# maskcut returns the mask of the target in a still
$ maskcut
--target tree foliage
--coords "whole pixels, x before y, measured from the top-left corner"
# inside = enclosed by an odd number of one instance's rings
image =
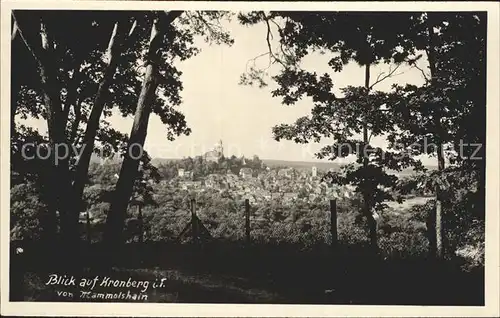
[[[272,128],[275,139],[293,140],[296,144],[332,140],[331,145],[325,147],[316,154],[317,158],[335,159],[355,155],[357,162],[345,166],[343,172],[331,174],[330,182],[355,185],[370,207],[382,212],[388,200],[402,200],[393,193],[404,193],[408,187],[420,185],[420,191],[429,191],[431,186],[438,192],[438,203],[444,202],[451,208],[448,194],[462,191],[457,184],[450,184],[449,180],[471,179],[463,174],[475,175],[481,185],[481,170],[484,174],[484,153],[477,153],[481,160],[469,160],[476,148],[484,150],[484,125],[476,125],[474,118],[485,124],[485,16],[475,13],[435,13],[413,12],[402,13],[326,12],[259,12],[239,15],[239,22],[244,25],[265,24],[267,28],[266,40],[270,63],[280,66],[279,74],[271,76],[278,88],[271,90],[271,96],[280,98],[283,105],[292,105],[305,98],[313,103],[311,114],[298,119],[292,124],[282,124]],[[374,90],[377,84],[394,75],[402,63],[421,71],[426,80],[424,86],[406,85],[395,85],[389,93]],[[341,96],[335,96],[333,74],[340,72],[351,60],[365,67],[365,86],[340,88]],[[419,179],[407,183],[387,173],[387,169],[399,171],[411,166],[418,172],[426,172],[417,156],[422,155],[438,156],[439,171],[421,173]],[[328,64],[332,71],[322,74],[306,70],[300,65],[303,58],[314,53],[330,56]],[[261,88],[267,86],[266,77],[267,71],[251,67],[241,78],[241,84],[258,84]],[[391,65],[389,71],[374,78],[370,73],[370,66],[385,62]],[[389,148],[385,150],[370,145],[373,135],[387,138]],[[463,212],[473,216],[482,210],[480,201],[484,202],[484,193],[475,196],[476,207]],[[429,72],[422,69],[415,63],[425,55],[430,65]],[[472,139],[478,144],[477,148],[467,147],[465,154],[458,149],[460,143],[470,144]],[[455,169],[444,169],[444,156],[452,163],[458,163],[460,172]],[[437,221],[436,231],[440,231],[441,221]],[[276,32],[280,38],[273,42],[273,36]]]

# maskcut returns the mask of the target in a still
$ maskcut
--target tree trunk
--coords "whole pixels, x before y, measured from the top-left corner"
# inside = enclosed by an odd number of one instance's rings
[[[68,141],[71,144],[75,144],[75,142],[77,138],[78,128],[82,118],[82,114],[81,109],[82,100],[78,99],[76,102],[74,109],[75,113],[75,117],[70,129]]]
[[[92,153],[94,149],[95,139],[99,126],[100,118],[105,106],[106,101],[109,93],[109,88],[117,68],[118,62],[122,53],[125,40],[127,33],[130,28],[130,23],[128,23],[128,17],[126,17],[116,23],[111,36],[107,50],[108,58],[108,64],[105,69],[103,78],[98,89],[87,125],[83,141],[83,150],[77,166],[75,180],[73,186],[73,190],[76,198],[80,204],[76,207],[79,212],[83,204],[82,200],[83,192],[85,186]]]
[[[35,25],[41,29],[27,30],[30,28],[25,25],[26,19],[21,22],[18,16],[18,12],[12,12],[18,31],[19,35],[34,58],[37,64],[40,78],[47,118],[49,138],[49,144],[51,148],[51,155],[49,161],[51,180],[49,186],[51,197],[55,199],[49,201],[49,212],[55,216],[56,212],[59,211],[61,222],[62,245],[70,250],[78,238],[78,230],[71,221],[79,214],[72,209],[71,185],[68,167],[68,158],[59,159],[57,163],[54,156],[55,153],[54,148],[61,144],[66,144],[65,127],[65,123],[60,95],[61,87],[57,74],[56,57],[54,53],[54,43],[46,24],[42,18],[40,18],[40,23]],[[36,38],[36,33],[42,37],[40,43]]]
[[[123,227],[127,209],[137,174],[141,155],[146,137],[149,118],[156,91],[158,84],[158,64],[161,59],[161,50],[166,32],[166,28],[179,16],[182,14],[182,11],[172,11],[170,12],[163,12],[163,15],[153,23],[146,62],[147,65],[135,114],[134,121],[123,163],[120,171],[120,175],[116,186],[114,199],[106,219],[105,229],[103,238],[105,243],[111,251],[115,247],[119,247],[123,242]],[[140,151],[140,153],[132,153],[133,150]]]
[[[135,180],[136,179],[140,160],[143,154],[143,148],[145,141],[147,132],[149,117],[152,109],[151,107],[155,97],[158,84],[158,79],[159,75],[158,68],[161,52],[161,47],[165,33],[165,27],[160,24],[160,20],[156,19],[153,23],[149,45],[147,65],[135,114],[134,121],[119,177],[116,187],[115,194],[110,210],[107,216],[104,236],[104,240],[109,248],[113,249],[123,243],[123,226],[129,201],[132,194]]]
[[[18,32],[18,27],[16,22],[14,20],[12,26],[11,41],[12,41],[17,38]]]
[[[25,44],[37,63],[38,69],[40,75],[41,85],[47,116],[49,139],[51,143],[61,142],[65,142],[64,129],[61,124],[63,122],[62,109],[62,105],[60,97],[61,86],[58,80],[56,63],[54,53],[54,44],[50,33],[47,29],[47,26],[41,18],[40,29],[28,31],[24,24],[18,22],[17,13],[13,13],[18,28],[18,32]],[[39,32],[41,39],[41,47],[33,37],[30,31]]]
[[[369,231],[370,244],[375,252],[378,251],[377,232],[377,223],[373,216],[371,203],[369,199],[371,193],[368,193],[369,189],[363,189],[364,205],[365,215],[367,219]],[[365,87],[367,91],[367,95],[368,97],[370,86],[370,65],[369,63],[365,65]],[[366,115],[363,119],[363,142],[366,147],[369,143],[368,130],[367,124],[367,120]],[[364,150],[363,155],[363,168],[366,170],[369,164],[369,159]]]
[[[442,216],[442,210],[441,191],[439,187],[440,186],[436,186],[436,206],[435,213],[436,213],[435,217],[436,247],[435,252],[438,259],[442,258],[444,253],[443,248],[443,239]],[[438,170],[440,171],[444,170],[444,163],[443,150],[441,142],[438,142],[437,148],[438,164]]]
[[[68,93],[64,104],[63,113],[64,123],[64,127],[66,127],[69,120],[69,112],[72,106],[75,111],[75,120],[77,126],[80,119],[76,118],[77,116],[77,112],[80,110],[77,110],[78,104],[78,89],[80,85],[82,78],[82,74],[79,69],[82,64],[78,63],[73,71],[72,77],[68,84]],[[73,128],[69,131],[72,131],[75,124],[73,122]],[[70,135],[71,137],[71,132]]]
[[[137,150],[142,153],[142,148],[146,138],[148,122],[151,110],[151,104],[153,100],[157,86],[156,78],[157,66],[150,63],[147,68],[141,92],[127,149],[121,169],[115,192],[115,197],[106,221],[105,241],[118,243],[122,241],[123,224],[130,197],[132,194],[133,186],[136,178],[140,160],[140,154],[131,151]]]
[[[435,190],[436,199],[435,214],[432,218],[435,222],[435,242],[436,246],[431,250],[436,252],[434,256],[438,259],[442,258],[444,253],[443,248],[442,206],[441,190],[437,184]],[[435,54],[434,25],[432,22],[432,14],[428,13],[427,25],[428,37],[428,46],[426,51],[429,63],[431,85],[436,84],[436,76],[437,62]],[[443,130],[441,124],[441,116],[438,109],[435,109],[434,116],[434,122],[436,129],[436,138],[438,169],[439,172],[443,171],[445,167],[442,138]]]

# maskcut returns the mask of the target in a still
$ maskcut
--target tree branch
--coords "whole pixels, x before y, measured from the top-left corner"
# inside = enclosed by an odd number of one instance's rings
[[[420,71],[422,75],[426,81],[429,81],[429,79],[424,70],[415,64],[411,66],[414,68],[415,68]]]
[[[370,143],[371,139],[373,135],[373,131],[371,131],[368,138],[367,142]]]
[[[283,67],[287,67],[288,65],[284,62],[277,56],[273,53],[271,41],[272,40],[274,39],[269,21],[271,21],[276,25],[278,24],[277,23],[269,18],[263,11],[262,15],[267,27],[266,40],[267,45],[271,62],[271,64],[273,64],[277,62],[283,66]],[[280,29],[279,25],[277,29]]]
[[[171,23],[183,13],[185,11],[163,11],[163,16],[166,20],[165,19],[166,25],[167,25]]]
[[[374,83],[369,86],[369,90],[370,90],[376,85],[380,83],[390,77],[393,76],[396,71],[400,66],[402,64],[397,64],[395,68],[393,70],[391,66],[389,69],[389,71],[386,75],[382,76],[382,75],[386,73],[382,72],[379,74],[378,75]],[[397,75],[401,75],[403,73],[401,73]]]
[[[207,21],[198,10],[196,13],[199,19],[207,28],[211,33],[215,33],[217,32],[213,30],[218,28],[219,32],[222,30],[222,27],[219,25],[214,24]]]

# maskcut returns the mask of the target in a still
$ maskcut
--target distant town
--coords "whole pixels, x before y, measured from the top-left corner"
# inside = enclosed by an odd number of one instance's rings
[[[235,199],[248,199],[252,204],[280,199],[285,203],[290,203],[297,200],[313,202],[318,199],[322,200],[326,197],[332,198],[342,196],[352,196],[352,189],[345,187],[335,186],[321,179],[327,173],[313,166],[309,169],[298,169],[291,167],[270,167],[266,165],[256,156],[250,159],[231,157],[225,159],[222,140],[213,149],[197,159],[215,167],[211,173],[201,174],[189,169],[178,167],[175,176],[162,180],[160,184],[184,190],[205,191],[215,191],[229,195]],[[158,169],[161,169],[164,164],[160,164]]]

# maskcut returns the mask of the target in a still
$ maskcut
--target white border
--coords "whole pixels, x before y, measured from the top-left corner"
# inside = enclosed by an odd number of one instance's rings
[[[227,317],[231,316],[272,317],[282,316],[297,317],[313,316],[318,317],[343,316],[378,316],[382,317],[395,316],[499,316],[499,270],[499,178],[500,157],[498,145],[500,132],[499,99],[499,5],[494,2],[332,2],[229,2],[135,1],[11,1],[1,1],[1,98],[2,102],[0,128],[1,153],[0,157],[1,169],[0,174],[1,232],[1,315],[54,316],[208,316]],[[66,9],[89,10],[207,10],[229,10],[233,11],[268,10],[366,11],[488,11],[488,20],[487,65],[488,69],[487,114],[487,160],[486,195],[487,211],[486,234],[486,307],[429,306],[372,306],[338,305],[234,305],[212,304],[154,304],[62,303],[8,302],[9,262],[9,228],[10,132],[9,126],[10,98],[10,13],[12,9]]]

